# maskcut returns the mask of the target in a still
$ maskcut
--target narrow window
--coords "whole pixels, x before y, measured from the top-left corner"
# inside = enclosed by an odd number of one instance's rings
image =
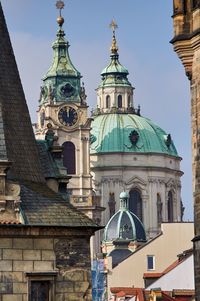
[[[42,111],[40,115],[40,121],[41,127],[44,127],[45,119],[45,111]]]
[[[162,205],[161,198],[159,193],[157,193],[157,219],[158,225],[160,225],[162,221]]]
[[[141,192],[137,189],[132,189],[129,194],[130,198],[129,199],[129,210],[133,212],[141,221],[143,220],[143,216],[142,201]]]
[[[108,94],[106,97],[106,108],[110,108],[110,96]]]
[[[75,145],[71,142],[68,141],[63,144],[63,165],[66,167],[68,175],[69,174],[76,174],[76,160]]]
[[[155,256],[153,255],[147,255],[147,270],[155,270]]]
[[[115,204],[116,206],[115,198],[115,194],[114,193],[110,193],[109,196],[109,201],[108,202],[110,214],[110,219],[115,213]]]
[[[132,107],[131,106],[131,103],[130,94],[128,97],[128,108]]]
[[[173,212],[173,196],[172,191],[169,191],[168,194],[168,199],[167,203],[168,211],[168,222],[173,222],[174,215]]]
[[[122,108],[122,95],[118,95],[118,108]]]

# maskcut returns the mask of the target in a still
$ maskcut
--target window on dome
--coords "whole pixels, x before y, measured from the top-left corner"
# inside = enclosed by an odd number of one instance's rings
[[[118,108],[122,108],[122,95],[118,95]]]
[[[76,174],[76,164],[75,149],[75,145],[71,142],[68,141],[63,144],[63,165],[66,167],[68,175],[69,174]]]
[[[172,191],[169,191],[168,194],[168,199],[167,203],[168,209],[168,222],[173,222],[173,214],[174,216],[173,209],[173,195]]]
[[[106,108],[110,108],[110,96],[108,94],[106,97]]]
[[[162,203],[161,198],[159,193],[157,193],[157,219],[158,225],[160,225],[162,221]]]
[[[135,214],[142,222],[143,220],[143,216],[142,201],[141,192],[137,189],[132,189],[129,194],[129,210]]]

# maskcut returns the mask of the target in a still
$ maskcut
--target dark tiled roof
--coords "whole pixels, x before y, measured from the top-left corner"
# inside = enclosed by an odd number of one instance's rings
[[[40,160],[42,168],[42,171],[45,178],[55,178],[60,175],[57,167],[55,163],[49,150],[48,151],[48,146],[45,140],[37,140],[37,145],[38,147]]]
[[[27,106],[20,78],[15,59],[6,24],[1,5],[0,2],[0,103],[1,107],[0,122],[0,138],[2,137],[4,141],[0,147],[0,160],[4,160],[6,158],[13,163],[9,173],[9,178],[20,180],[26,180],[38,182],[45,182],[41,172],[41,168],[39,160],[38,152]]]
[[[55,226],[76,227],[80,227],[84,226],[89,227],[98,227],[95,223],[71,205],[58,194],[54,192],[45,185],[41,185],[36,183],[26,183],[23,185],[21,185],[21,199],[22,203],[21,207],[23,215],[25,220],[25,224],[32,225],[48,225]]]

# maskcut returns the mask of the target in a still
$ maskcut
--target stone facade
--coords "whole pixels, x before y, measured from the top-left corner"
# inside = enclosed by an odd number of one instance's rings
[[[102,212],[102,224],[106,224],[110,218],[112,213],[109,204],[110,194],[114,192],[115,198],[114,212],[118,212],[120,203],[119,198],[120,192],[124,190],[129,193],[131,190],[136,189],[141,192],[143,218],[142,220],[149,238],[155,236],[160,230],[157,199],[159,194],[162,203],[162,207],[160,220],[164,222],[168,222],[168,195],[169,191],[173,191],[173,207],[174,221],[181,221],[181,185],[180,178],[182,174],[180,170],[180,158],[172,157],[160,154],[126,154],[103,154],[91,155],[91,167],[94,180],[95,189],[97,193],[102,194],[102,206],[106,208],[104,212]]]
[[[174,47],[174,49],[184,66],[186,74],[190,80],[191,94],[191,106],[192,128],[192,154],[193,176],[194,206],[195,235],[194,242],[194,248],[195,252],[194,256],[195,264],[195,275],[196,299],[200,301],[200,241],[200,169],[200,155],[199,151],[200,143],[200,74],[200,0],[187,0],[183,1],[179,0],[174,0],[174,13],[173,17],[174,25],[174,37],[171,42]]]
[[[13,229],[9,231],[1,227],[0,230],[0,254],[1,258],[0,263],[0,300],[3,301],[13,300],[20,301],[35,300],[30,298],[33,293],[31,286],[34,281],[41,282],[47,282],[50,296],[48,300],[65,301],[91,300],[91,285],[90,287],[91,276],[90,272],[89,239],[87,236],[80,236],[79,231],[75,231],[69,235],[69,231],[58,229],[48,229],[30,228],[26,228]],[[9,238],[5,236],[10,232]]]

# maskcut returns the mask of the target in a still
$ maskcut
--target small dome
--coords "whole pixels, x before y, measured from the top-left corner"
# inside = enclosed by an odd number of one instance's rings
[[[134,241],[146,241],[146,236],[143,224],[142,223],[135,214],[134,214],[124,207],[121,207],[119,211],[111,218],[106,226],[104,239],[106,241],[113,241],[117,239],[120,239]]]
[[[168,135],[165,131],[155,124],[149,119],[135,114],[125,113],[107,113],[93,116],[91,135],[94,138],[91,142],[91,154],[102,153],[116,152],[135,153],[160,153],[174,156],[178,156],[177,152],[170,135]]]
[[[128,199],[128,193],[124,191],[120,193],[120,199]]]

